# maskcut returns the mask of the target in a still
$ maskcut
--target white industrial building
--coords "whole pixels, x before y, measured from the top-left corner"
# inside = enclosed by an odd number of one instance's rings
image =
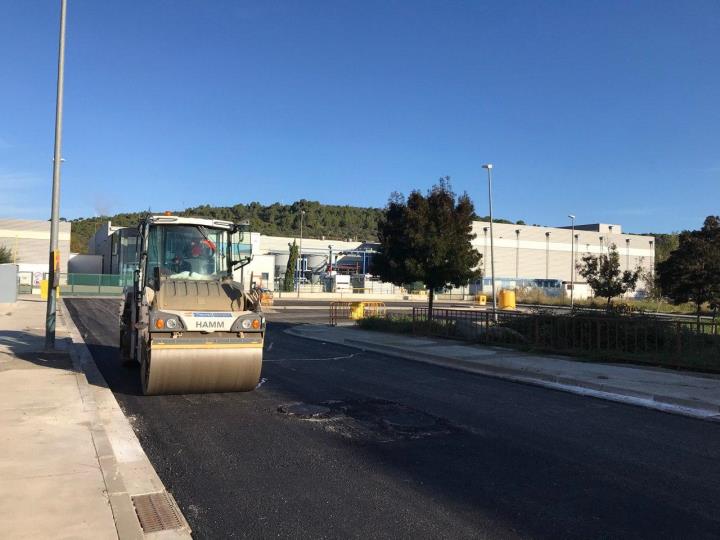
[[[12,253],[13,260],[19,267],[19,271],[28,272],[48,272],[50,239],[50,221],[40,220],[10,219],[0,219],[0,246],[4,247]],[[71,224],[67,222],[59,222],[58,248],[60,252],[60,260],[61,272],[67,272],[68,262],[70,255]]]
[[[576,225],[574,231],[569,227],[549,227],[493,223],[496,287],[513,288],[533,287],[536,282],[548,289],[566,287],[571,280],[572,269],[588,254],[607,254],[611,246],[615,246],[620,257],[621,270],[633,270],[638,267],[649,273],[653,272],[655,260],[655,240],[653,236],[623,234],[620,224],[598,224]],[[481,265],[484,277],[484,289],[489,291],[491,270],[490,222],[475,222],[473,226],[475,248],[483,255]],[[575,284],[583,280],[575,271]]]
[[[574,231],[569,227],[550,227],[493,223],[496,289],[539,288],[550,294],[566,294],[571,280],[572,268],[581,262],[583,255],[607,253],[613,244],[619,253],[622,270],[640,268],[652,275],[655,261],[655,239],[651,236],[624,234],[619,224],[576,225]],[[302,259],[297,270],[302,279],[301,290],[312,291],[361,289],[378,293],[399,292],[397,287],[381,283],[369,276],[372,258],[378,247],[377,243],[309,238],[302,238]],[[119,282],[129,282],[136,259],[136,227],[116,227],[109,221],[101,225],[88,243],[88,255],[70,254],[71,222],[60,222],[59,243],[61,272],[75,274],[108,274],[122,276]],[[50,222],[41,220],[0,219],[0,244],[10,251],[24,283],[36,288],[48,269]],[[276,290],[286,271],[290,248],[293,242],[301,245],[300,237],[279,237],[251,233],[255,258],[236,277],[261,287]],[[474,246],[483,256],[480,265],[484,279],[463,289],[468,293],[491,290],[490,223],[478,221],[473,224]],[[582,279],[575,273],[576,297],[584,297]]]
[[[650,236],[623,234],[621,225],[603,224],[577,225],[574,231],[567,227],[549,227],[493,223],[496,288],[540,288],[551,294],[564,294],[571,280],[572,269],[585,255],[606,253],[614,244],[620,255],[622,270],[640,267],[651,273],[654,267],[654,238]],[[387,292],[393,289],[391,285],[375,282],[368,277],[372,256],[379,246],[375,243],[303,238],[301,266],[298,270],[303,278],[302,288],[309,290],[321,290],[330,277],[334,280],[332,290],[341,287]],[[290,249],[293,242],[301,243],[300,237],[278,237],[251,233],[255,256],[253,261],[242,270],[242,277],[245,281],[264,288],[275,289],[286,270]],[[102,273],[121,274],[131,269],[135,261],[135,228],[116,227],[107,221],[89,241],[89,252],[101,258]],[[474,246],[483,255],[481,263],[484,279],[468,288],[466,292],[490,291],[491,285],[490,223],[477,221],[473,224]],[[576,295],[581,291],[581,278],[575,273]],[[338,275],[352,275],[352,281],[343,277],[332,277]]]
[[[371,254],[378,246],[357,242],[303,238],[302,243],[302,271],[309,283],[315,278],[340,265],[341,272],[365,274],[369,267]],[[136,240],[137,230],[133,227],[117,227],[109,221],[100,226],[88,242],[88,257],[94,257],[96,265],[102,269],[101,274],[126,274],[133,270],[136,259]],[[300,238],[267,236],[251,232],[254,256],[253,260],[241,270],[239,278],[263,288],[275,289],[277,280],[284,275],[289,257],[290,247],[295,240],[300,247]]]
[[[12,260],[18,267],[18,274],[23,285],[36,288],[40,286],[40,282],[49,270],[50,222],[46,220],[0,219],[0,246],[5,247],[12,255]],[[58,248],[60,252],[60,265],[61,273],[67,273],[70,256],[71,224],[67,222],[60,222],[58,232]]]

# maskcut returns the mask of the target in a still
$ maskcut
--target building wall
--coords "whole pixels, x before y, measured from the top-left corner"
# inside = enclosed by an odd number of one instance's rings
[[[339,251],[356,249],[364,244],[358,241],[349,242],[345,241],[303,238],[302,245],[303,253],[328,253],[331,245],[334,253]],[[292,244],[294,240],[300,245],[300,237],[281,237],[260,235],[259,247],[261,253],[276,253],[289,252],[288,244]]]
[[[234,279],[237,281],[242,281],[249,286],[254,284],[259,287],[273,289],[275,280],[275,255],[255,255],[250,263],[234,273]]]
[[[78,254],[74,253],[70,255],[68,266],[68,273],[89,274],[102,274],[102,257],[98,255]]]
[[[40,220],[0,219],[0,246],[4,246],[12,252],[19,267],[19,271],[32,271],[42,267],[44,272],[48,272],[50,238],[50,221]],[[59,229],[58,246],[60,253],[60,264],[61,272],[67,272],[68,263],[70,252],[70,238],[71,224],[67,222],[59,222]]]
[[[121,227],[113,226],[109,220],[98,227],[94,234],[88,241],[88,254],[102,256],[102,274],[114,274],[112,266],[112,256],[114,233],[122,229]]]
[[[572,229],[560,227],[544,227],[493,223],[495,251],[495,274],[498,279],[543,279],[570,281],[573,264],[572,260]],[[622,234],[620,225],[594,224],[578,226],[575,231],[574,260],[580,262],[583,255],[607,253],[609,245],[616,244],[620,257],[621,269],[633,269],[639,266],[652,273],[654,265],[654,237]],[[246,269],[245,277],[267,274],[271,284],[274,280],[278,269],[278,259],[289,252],[288,245],[300,238],[264,236],[253,232],[253,248],[256,254],[255,259]],[[103,273],[118,273],[119,269],[112,261],[124,261],[126,257],[118,258],[117,253],[123,253],[123,244],[119,243],[122,236],[135,234],[135,228],[125,228],[118,234],[119,227],[114,227],[109,222],[101,227],[90,241],[90,252],[104,257]],[[302,247],[305,257],[328,255],[332,245],[334,264],[341,252],[357,250],[372,250],[377,248],[377,244],[331,240],[304,238]],[[473,232],[477,235],[472,244],[483,256],[481,267],[485,276],[489,278],[491,265],[489,223],[477,221],[473,225]],[[128,252],[135,249],[131,238],[127,238],[128,244],[125,248]],[[113,245],[120,245],[119,250],[114,256]],[[281,263],[279,269],[280,274],[284,271],[285,263]],[[581,280],[576,273],[576,282]]]
[[[573,249],[571,229],[494,223],[493,228],[495,259],[495,274],[497,278],[544,279],[556,279],[567,282],[571,279],[573,250],[575,260],[578,264],[585,254],[599,254],[608,252],[609,245],[615,245],[620,256],[621,270],[633,269],[640,265],[644,270],[652,271],[654,264],[654,237],[638,235],[620,234],[613,231],[621,230],[619,225],[610,226],[601,224],[581,227],[596,227],[596,230],[575,229],[575,248]],[[472,228],[477,237],[471,242],[483,256],[481,266],[486,277],[491,274],[491,256],[489,226],[489,222],[475,222]],[[612,233],[604,232],[613,229]]]

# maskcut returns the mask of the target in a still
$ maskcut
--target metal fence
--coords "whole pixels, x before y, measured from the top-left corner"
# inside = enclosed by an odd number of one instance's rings
[[[341,321],[355,320],[367,317],[384,317],[387,313],[385,303],[380,301],[346,302],[339,301],[337,302],[331,302],[329,308],[329,324],[334,326]]]
[[[121,296],[125,286],[132,286],[133,274],[116,275],[112,274],[92,274],[62,273],[59,279],[61,296]],[[29,294],[40,288],[40,281],[48,279],[48,273],[30,272],[18,272],[18,294]]]
[[[121,296],[125,287],[132,285],[132,276],[108,274],[69,274],[65,275],[61,275],[61,295],[68,296],[93,296],[97,295],[106,296]]]
[[[669,366],[720,371],[720,333],[717,322],[697,322],[689,320],[669,320],[649,316],[566,314],[542,314],[498,311],[496,321],[491,310],[433,309],[433,320],[428,322],[428,307],[414,307],[412,315],[413,329],[416,333],[429,334],[489,344],[505,344],[526,346],[539,350],[593,356],[611,360],[629,360]]]

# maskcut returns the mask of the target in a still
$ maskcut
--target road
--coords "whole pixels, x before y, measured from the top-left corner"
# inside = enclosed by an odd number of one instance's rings
[[[262,386],[252,393],[141,397],[138,370],[120,367],[116,353],[118,301],[105,299],[65,299],[66,304],[124,412],[131,418],[141,443],[167,488],[173,493],[198,538],[246,537],[361,538],[717,538],[720,528],[720,425],[615,403],[508,382],[293,337],[284,333],[283,312],[270,315]],[[297,402],[325,406],[326,418],[310,419],[288,415],[281,406]]]

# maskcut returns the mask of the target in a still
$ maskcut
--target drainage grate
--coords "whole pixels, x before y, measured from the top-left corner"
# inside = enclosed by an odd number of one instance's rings
[[[143,495],[133,496],[132,500],[143,531],[147,533],[170,529],[177,529],[183,526],[179,513],[174,503],[167,492],[160,492]]]

